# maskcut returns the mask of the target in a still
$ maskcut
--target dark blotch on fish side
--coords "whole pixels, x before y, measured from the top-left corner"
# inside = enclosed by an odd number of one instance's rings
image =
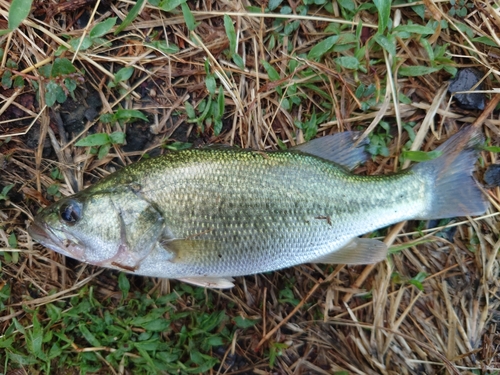
[[[484,180],[487,185],[491,187],[500,186],[500,164],[494,164],[489,166],[484,175]]]
[[[479,70],[471,68],[465,68],[458,71],[455,77],[451,81],[448,90],[451,93],[470,90],[473,87],[482,79],[483,75]],[[467,109],[476,109],[483,110],[485,107],[485,96],[481,93],[464,93],[460,94],[455,94],[454,97],[462,108]],[[483,83],[482,83],[474,90],[483,90]]]

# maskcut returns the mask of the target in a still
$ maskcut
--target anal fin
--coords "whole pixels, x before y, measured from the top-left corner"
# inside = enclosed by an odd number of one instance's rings
[[[355,238],[348,244],[342,248],[311,261],[311,263],[343,264],[349,264],[353,265],[364,264],[373,264],[384,260],[387,256],[388,248],[386,244],[378,240],[363,238]]]
[[[198,286],[209,288],[225,289],[234,287],[234,282],[233,284],[234,279],[230,277],[187,277],[185,278],[179,278],[178,280]]]

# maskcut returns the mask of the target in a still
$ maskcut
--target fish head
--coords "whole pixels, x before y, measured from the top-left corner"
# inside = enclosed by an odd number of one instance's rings
[[[100,194],[89,197],[78,195],[62,199],[41,211],[36,217],[29,229],[29,233],[36,241],[49,248],[64,255],[92,264],[97,264],[114,256],[121,241],[121,225],[119,215],[119,211],[114,205],[110,194]]]

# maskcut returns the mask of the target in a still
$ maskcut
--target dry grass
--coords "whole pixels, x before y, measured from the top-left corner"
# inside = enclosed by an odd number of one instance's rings
[[[303,142],[305,134],[294,123],[308,121],[313,113],[327,117],[318,127],[317,136],[358,128],[370,133],[379,133],[381,118],[391,124],[390,156],[378,156],[356,173],[381,174],[397,170],[401,165],[397,159],[409,135],[402,125],[414,121],[417,136],[411,149],[428,151],[434,148],[465,123],[473,123],[482,112],[459,109],[445,91],[450,75],[443,70],[416,77],[404,77],[387,73],[403,66],[432,65],[418,35],[396,38],[396,57],[372,46],[359,58],[368,69],[366,73],[337,66],[333,58],[352,55],[354,47],[328,53],[319,62],[306,57],[313,47],[332,34],[324,31],[328,25],[344,26],[343,33],[352,33],[363,22],[362,41],[367,46],[377,27],[377,14],[361,10],[352,21],[343,21],[338,2],[333,1],[334,17],[322,8],[311,6],[307,15],[282,15],[284,24],[299,23],[287,36],[270,14],[248,14],[244,7],[258,3],[223,1],[189,3],[199,26],[190,34],[181,12],[167,13],[147,4],[134,22],[118,35],[104,35],[113,45],[96,45],[84,51],[63,53],[82,73],[83,82],[76,91],[76,103],[84,103],[94,91],[102,102],[101,113],[112,113],[119,108],[143,110],[151,124],[105,124],[93,119],[68,138],[61,129],[60,115],[69,110],[66,103],[47,108],[43,93],[36,99],[33,81],[42,86],[48,83],[40,77],[40,68],[53,62],[57,48],[68,45],[66,36],[79,39],[91,31],[78,25],[78,19],[89,16],[91,26],[111,17],[125,18],[134,2],[120,1],[68,2],[65,8],[55,2],[37,3],[33,14],[19,29],[0,38],[0,46],[4,52],[0,73],[10,58],[17,63],[16,74],[26,78],[25,88],[0,91],[0,185],[15,184],[8,204],[0,205],[1,288],[8,283],[13,291],[0,315],[0,335],[4,334],[15,318],[29,327],[25,311],[77,295],[83,285],[91,285],[102,299],[117,294],[116,274],[90,267],[77,268],[76,264],[34,243],[25,230],[37,209],[53,199],[46,191],[52,184],[59,183],[61,195],[69,195],[145,153],[156,154],[166,142],[220,143],[263,149],[277,149],[279,143],[290,146]],[[499,217],[500,189],[496,187],[485,190],[492,206],[485,216],[458,221],[453,243],[436,235],[440,230],[425,231],[428,243],[418,244],[423,232],[415,230],[417,223],[400,223],[383,232],[385,242],[392,246],[408,245],[386,262],[366,267],[322,267],[306,265],[269,274],[239,278],[233,290],[209,292],[221,303],[212,310],[225,309],[229,315],[261,319],[255,327],[237,332],[223,357],[219,373],[329,374],[333,373],[372,374],[465,374],[494,373],[500,366],[498,251],[500,246]],[[449,16],[450,3],[426,0],[425,22],[406,4],[392,6],[391,19],[424,25],[431,19],[447,21],[450,26],[425,37],[432,46],[448,44],[447,51],[455,67],[477,67],[484,75],[486,97],[498,101],[500,25],[499,3],[476,0],[466,17]],[[205,61],[224,90],[225,110],[221,134],[215,135],[212,126],[205,124],[204,129],[186,121],[185,101],[197,108],[209,95],[205,83]],[[101,161],[88,153],[88,148],[74,146],[91,129],[96,132],[128,131],[140,125],[148,135],[141,149],[128,151],[116,146]],[[230,15],[238,35],[238,52],[246,64],[242,70],[223,52],[230,47],[223,21],[223,14]],[[500,118],[489,105],[478,125],[495,146],[500,138]],[[354,94],[360,85],[375,84],[374,104],[362,110],[361,99]],[[169,55],[144,45],[144,41],[165,40],[180,47],[180,51]],[[134,76],[111,89],[107,85],[120,68],[134,66]],[[479,175],[498,158],[494,152],[483,152]],[[269,365],[270,348],[277,343],[287,344],[270,369]],[[154,281],[154,290],[168,292],[180,284]],[[422,291],[408,282],[420,272],[426,273]],[[290,289],[298,305],[282,301],[281,290]],[[484,35],[498,44],[494,47],[470,41]],[[9,1],[0,0],[0,13],[4,19],[8,15]],[[266,60],[280,76],[276,81],[261,63]],[[300,98],[293,106],[285,106],[289,91]],[[230,366],[229,356],[242,357],[244,366]],[[453,26],[461,22],[473,30],[473,37]],[[60,183],[49,173],[57,166],[64,177]],[[10,249],[8,239],[13,232],[18,240],[17,249]],[[401,93],[412,101],[395,105]],[[189,301],[181,300],[179,309],[189,309]],[[105,369],[110,372],[127,374],[127,369]],[[134,278],[132,288],[139,290],[140,281]]]

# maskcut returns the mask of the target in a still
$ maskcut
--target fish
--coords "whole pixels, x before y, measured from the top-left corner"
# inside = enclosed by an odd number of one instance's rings
[[[76,194],[62,198],[40,212],[28,230],[33,239],[50,249],[83,262],[138,275],[174,279],[209,288],[229,288],[234,286],[234,277],[273,271],[306,263],[347,264],[351,265],[372,264],[385,260],[388,252],[387,246],[379,240],[360,236],[398,222],[414,219],[422,220],[481,215],[487,210],[488,204],[473,174],[483,136],[470,126],[457,133],[436,149],[439,157],[390,175],[357,175],[352,171],[371,156],[366,152],[367,138],[359,142],[360,132],[344,132],[319,138],[287,150],[273,151],[252,150],[216,146],[174,151],[126,166]]]

